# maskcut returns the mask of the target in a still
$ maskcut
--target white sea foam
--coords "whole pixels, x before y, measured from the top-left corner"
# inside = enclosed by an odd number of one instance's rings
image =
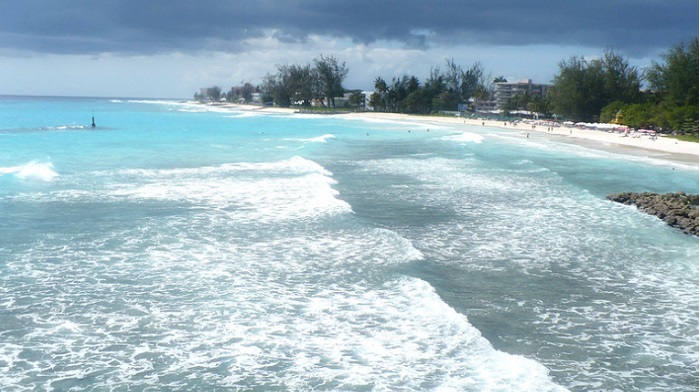
[[[358,117],[351,115],[337,115],[337,118],[342,118],[349,121],[358,121],[370,124],[375,128],[381,128],[376,126],[379,124],[391,125],[391,127],[384,127],[384,129],[399,130],[403,131],[410,130],[425,131],[429,129],[432,130],[453,130],[455,126],[451,126],[439,123],[432,123],[428,124],[425,122],[416,122],[409,119],[400,119],[380,118]]]
[[[457,135],[445,136],[441,139],[445,140],[454,141],[464,143],[475,143],[480,144],[484,139],[483,135],[478,134],[469,132],[465,132]]]
[[[433,205],[447,200],[459,217],[448,224],[422,227],[416,245],[433,260],[450,260],[467,274],[484,272],[488,276],[495,273],[529,282],[543,280],[568,282],[572,287],[553,288],[553,292],[566,291],[567,295],[548,306],[541,301],[548,296],[531,295],[527,290],[506,290],[517,294],[514,303],[541,318],[527,322],[533,327],[524,343],[513,337],[511,344],[554,353],[555,358],[540,353],[541,362],[559,374],[570,374],[572,367],[576,369],[569,382],[572,387],[598,385],[605,390],[615,385],[632,385],[641,373],[627,371],[616,355],[624,355],[654,367],[665,366],[670,380],[678,378],[697,361],[697,329],[688,330],[697,321],[697,287],[692,283],[698,272],[697,263],[684,260],[697,260],[697,247],[690,247],[691,255],[681,254],[672,261],[662,255],[669,252],[662,244],[672,243],[673,232],[658,219],[641,214],[631,207],[614,205],[600,197],[573,187],[556,173],[536,166],[530,159],[514,161],[515,167],[486,169],[471,165],[470,161],[435,158],[417,161],[390,159],[363,162],[362,167],[371,174],[386,173],[419,180],[385,197],[423,205]],[[596,293],[592,298],[610,298],[610,302],[582,305],[590,289]],[[643,232],[666,231],[670,238],[645,238]],[[505,309],[487,304],[495,313],[514,310],[504,305]],[[635,300],[619,300],[630,296],[633,290]],[[661,324],[664,334],[654,333]],[[557,336],[556,342],[550,342],[548,336]],[[558,277],[561,271],[566,271],[566,277]],[[688,276],[685,283],[677,277]],[[596,230],[579,230],[590,226]],[[590,352],[581,358],[581,351]]]
[[[83,129],[87,129],[88,127],[84,125],[72,124],[68,125],[65,125],[50,127],[45,128],[48,130],[64,130]]]
[[[145,178],[150,178],[192,176],[204,175],[205,176],[221,174],[225,175],[248,174],[263,174],[267,173],[295,175],[316,173],[331,177],[332,173],[319,164],[311,160],[299,156],[295,156],[288,159],[275,161],[257,162],[241,162],[224,164],[216,166],[209,166],[189,168],[160,169],[128,169],[120,170],[115,173],[108,172],[101,175],[110,175],[114,174],[119,175],[135,176]]]
[[[58,190],[47,193],[27,193],[13,197],[37,202],[57,200],[68,202],[85,202],[89,200],[104,202],[133,201],[137,202],[149,200],[159,202],[178,203],[201,208],[225,210],[228,218],[240,223],[293,221],[300,219],[315,219],[352,212],[351,206],[339,197],[332,174],[316,162],[300,157],[293,157],[286,160],[256,163],[246,162],[191,168],[169,169],[127,169],[93,173],[93,178],[105,182],[105,186],[90,190],[84,189],[72,189]],[[0,169],[0,173],[12,174],[24,179],[38,179],[49,181],[58,175],[51,170],[51,164],[34,164]],[[66,178],[70,182],[75,180]]]
[[[139,169],[123,169],[138,163],[116,159],[61,172],[59,186],[10,186],[0,198],[3,208],[0,284],[0,384],[19,390],[145,389],[190,390],[507,390],[558,391],[552,379],[576,390],[697,390],[697,241],[680,237],[656,218],[644,216],[631,207],[616,206],[578,184],[592,169],[581,166],[574,177],[552,167],[576,154],[541,153],[526,141],[493,155],[491,148],[506,145],[485,132],[488,142],[470,153],[453,149],[454,141],[435,143],[442,135],[429,134],[429,142],[409,146],[403,139],[387,151],[378,143],[368,143],[368,149],[343,150],[338,142],[339,161],[332,171],[309,158],[276,159],[287,154],[269,149],[249,161],[221,164],[224,154],[241,161],[249,151],[210,149],[213,159],[184,152],[179,168],[154,159]],[[205,139],[206,145],[234,145],[228,135],[225,140]],[[340,140],[357,133],[329,126]],[[587,159],[601,176],[614,170]],[[638,172],[665,174],[657,168],[641,165]],[[345,200],[357,203],[355,214]],[[286,144],[277,137],[271,144]]]
[[[690,171],[697,171],[697,164],[676,162],[676,161],[666,159],[671,154],[660,152],[651,153],[642,149],[638,150],[631,148],[615,148],[611,145],[607,145],[608,149],[604,150],[568,142],[564,140],[555,139],[555,140],[531,138],[525,138],[522,133],[507,133],[499,132],[490,134],[490,136],[507,141],[511,144],[516,144],[541,150],[563,152],[571,154],[578,157],[600,159],[606,159],[636,162],[646,164]]]
[[[0,167],[0,175],[11,174],[22,180],[32,180],[48,182],[59,176],[51,162],[42,162],[32,161],[23,165],[7,167]]]
[[[263,116],[264,114],[256,112],[249,111],[245,111],[235,112],[235,111],[230,115],[225,117],[230,118],[247,118]]]
[[[502,390],[526,386],[531,390],[561,390],[548,379],[547,370],[534,361],[496,351],[466,319],[445,304],[427,282],[414,278],[390,278],[385,269],[396,264],[423,258],[408,240],[387,229],[366,230],[360,226],[328,231],[312,226],[294,236],[289,232],[269,233],[252,241],[242,241],[234,220],[216,220],[221,211],[203,210],[186,220],[176,216],[138,222],[126,231],[104,231],[68,242],[59,250],[44,241],[6,263],[6,272],[34,281],[26,294],[0,286],[4,298],[17,295],[33,297],[31,310],[16,302],[6,302],[14,314],[27,315],[22,324],[33,326],[26,334],[10,335],[0,343],[0,355],[10,367],[1,378],[6,381],[21,379],[30,388],[65,389],[87,380],[118,389],[125,386],[140,388],[155,384],[168,388],[221,388],[266,389],[280,384],[291,390],[330,389],[344,390],[370,387],[381,390]],[[50,366],[51,378],[41,376]]]
[[[126,100],[127,103],[154,105],[167,108],[170,110],[176,110],[182,112],[192,112],[194,113],[199,112],[214,111],[225,112],[225,110],[218,110],[222,108],[213,107],[187,101],[173,100],[161,100],[155,99],[151,100],[147,99],[140,100],[138,99]],[[121,103],[124,101],[113,100],[112,103]]]
[[[337,198],[338,192],[332,187],[336,183],[331,173],[315,162],[299,157],[282,161],[258,163],[243,163],[229,164],[213,167],[164,170],[126,171],[138,175],[141,183],[124,182],[112,188],[110,192],[112,196],[146,199],[177,201],[218,208],[230,208],[235,219],[252,220],[281,220],[318,217],[327,214],[350,212],[350,206],[345,202]]]
[[[330,139],[334,139],[336,135],[330,134],[325,134],[323,135],[318,137],[310,138],[286,138],[282,140],[292,141],[311,142],[321,143],[325,143]]]
[[[371,385],[376,389],[439,390],[529,390],[552,391],[564,389],[551,383],[546,369],[534,361],[496,351],[466,319],[445,304],[428,284],[418,279],[402,279],[386,283],[381,291],[366,290],[338,293],[330,291],[321,292],[309,300],[305,317],[311,323],[302,325],[298,334],[309,337],[297,343],[305,355],[296,355],[291,372],[306,376],[299,379],[295,389],[306,389],[314,387],[307,380],[343,380],[338,389],[351,389]],[[426,378],[439,363],[440,374]]]
[[[175,100],[159,100],[155,99],[151,100],[145,99],[147,100],[141,100],[135,99],[137,100],[129,100],[126,102],[132,103],[151,104],[161,106],[196,106],[196,104]]]
[[[178,111],[186,113],[202,113],[210,111],[204,108],[194,107],[182,107],[184,108],[179,108]]]

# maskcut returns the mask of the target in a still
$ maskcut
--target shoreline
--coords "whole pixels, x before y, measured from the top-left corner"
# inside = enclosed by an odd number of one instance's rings
[[[555,127],[523,121],[515,123],[506,123],[502,121],[456,117],[432,117],[416,115],[391,113],[365,112],[361,113],[351,113],[347,115],[362,118],[382,119],[457,125],[468,125],[476,127],[485,127],[516,131],[526,138],[533,139],[544,136],[550,140],[609,152],[657,159],[699,167],[700,145],[696,143],[678,140],[661,135],[654,139],[647,135],[637,137],[631,136],[624,137],[622,133],[563,126]]]
[[[646,134],[631,134],[627,136],[620,132],[596,130],[561,125],[550,127],[543,121],[538,124],[531,120],[525,120],[514,123],[506,123],[494,120],[441,116],[427,116],[408,114],[376,112],[351,112],[342,115],[351,118],[364,119],[418,122],[428,124],[464,125],[488,127],[520,132],[524,137],[531,139],[544,136],[555,141],[608,152],[651,158],[699,167],[700,147],[698,143],[677,140],[663,135],[653,138]],[[298,109],[224,103],[226,104],[203,104],[207,106],[216,107],[236,111],[276,114],[298,114]]]

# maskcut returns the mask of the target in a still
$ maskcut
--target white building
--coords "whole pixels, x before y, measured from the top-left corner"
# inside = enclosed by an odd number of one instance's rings
[[[520,82],[500,82],[494,83],[494,94],[495,108],[499,110],[504,108],[507,104],[508,100],[520,94],[526,94],[531,97],[536,96],[544,96],[552,85],[546,84],[533,84],[531,78]]]

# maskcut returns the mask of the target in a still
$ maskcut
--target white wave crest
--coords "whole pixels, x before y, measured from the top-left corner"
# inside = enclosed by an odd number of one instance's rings
[[[262,114],[249,111],[242,111],[238,112],[233,112],[235,113],[225,117],[229,118],[242,118],[259,117],[264,115]]]
[[[45,128],[47,130],[65,130],[82,129],[86,129],[87,127],[83,125],[71,124],[69,125],[54,126]]]
[[[446,136],[442,138],[443,140],[454,141],[464,143],[476,143],[478,144],[482,142],[484,138],[478,134],[468,132],[464,132],[464,133],[456,135]]]
[[[59,176],[54,170],[54,165],[50,162],[44,163],[33,161],[23,165],[7,167],[0,167],[0,174],[4,175],[7,174],[11,174],[22,180],[36,180],[48,182],[53,180],[55,178]]]
[[[150,104],[161,105],[172,105],[176,106],[189,105],[187,104],[189,103],[176,100],[160,100],[152,99],[154,100],[146,99],[141,100],[135,99],[131,100],[126,101],[132,103]]]
[[[123,197],[139,199],[166,200],[192,203],[217,208],[230,208],[234,218],[244,221],[275,221],[291,219],[308,218],[351,212],[350,205],[337,197],[339,192],[333,188],[336,183],[330,172],[316,162],[300,157],[294,157],[283,161],[255,163],[247,162],[210,167],[166,170],[129,170],[121,173],[127,176],[137,176],[134,181],[126,180],[108,191],[111,197]]]
[[[304,319],[309,321],[305,328],[313,328],[313,334],[290,330],[295,346],[300,348],[290,371],[307,377],[328,380],[343,380],[340,389],[353,389],[358,386],[372,385],[381,390],[405,389],[410,390],[461,390],[498,391],[509,390],[566,391],[549,379],[548,370],[542,364],[522,356],[512,355],[496,350],[466,318],[447,305],[427,282],[412,277],[385,283],[383,290],[359,292],[325,293],[310,299]],[[400,383],[389,377],[377,377],[377,373],[390,375],[400,371]],[[426,384],[426,378],[438,366],[441,373]],[[319,366],[313,357],[326,359],[331,366]],[[309,389],[310,385],[299,383],[297,389]],[[304,335],[303,342],[294,341]]]
[[[335,137],[335,135],[331,134],[325,134],[319,137],[307,139],[307,141],[312,142],[316,142],[325,143],[330,139],[334,139]]]
[[[325,134],[323,135],[318,137],[310,138],[286,138],[283,140],[291,141],[312,142],[321,143],[325,143],[330,139],[334,139],[336,135],[330,134]]]
[[[117,172],[118,175],[137,176],[145,178],[180,177],[185,176],[206,175],[221,174],[219,175],[232,174],[244,174],[250,172],[263,172],[281,174],[304,174],[317,173],[326,176],[332,176],[332,173],[319,164],[311,160],[299,156],[295,156],[285,160],[266,162],[243,162],[224,164],[217,166],[210,166],[191,168],[161,169],[128,169]],[[110,175],[112,173],[104,173]]]

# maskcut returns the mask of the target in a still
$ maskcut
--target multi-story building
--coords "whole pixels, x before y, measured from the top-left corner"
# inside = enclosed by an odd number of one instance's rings
[[[499,82],[495,83],[494,94],[495,108],[499,110],[504,108],[507,104],[509,99],[522,94],[527,95],[531,97],[536,96],[544,96],[552,85],[546,84],[533,84],[531,78],[523,81],[514,83],[510,82]]]

